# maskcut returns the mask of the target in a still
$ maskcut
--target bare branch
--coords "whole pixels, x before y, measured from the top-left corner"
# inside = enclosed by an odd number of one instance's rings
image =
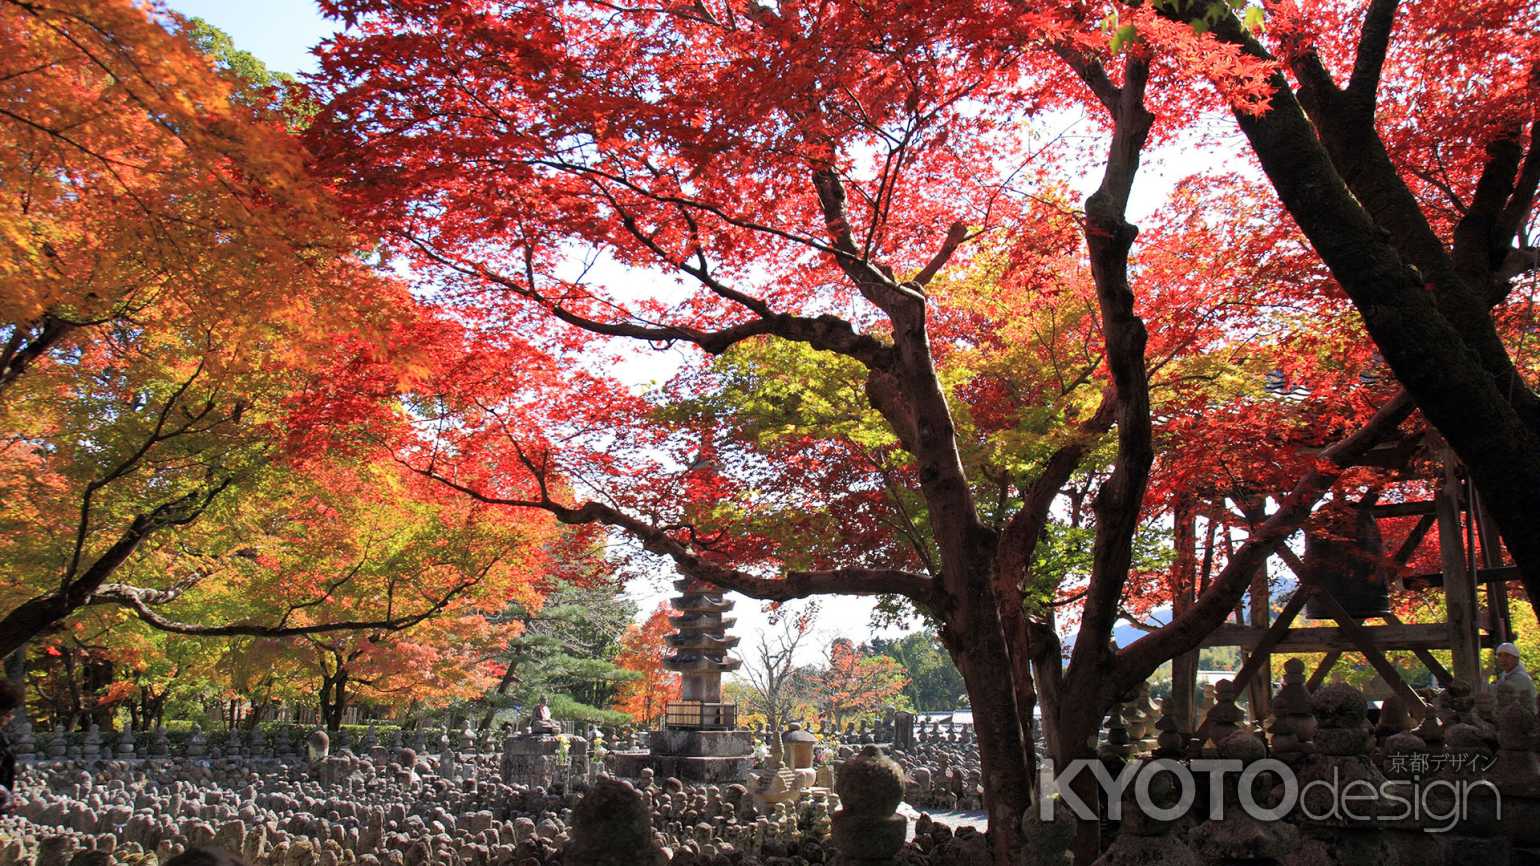
[[[940,249],[926,266],[914,278],[913,282],[922,287],[927,285],[936,274],[945,266],[962,242],[967,239],[968,234],[966,226],[960,222],[954,222],[950,228],[946,237]]]

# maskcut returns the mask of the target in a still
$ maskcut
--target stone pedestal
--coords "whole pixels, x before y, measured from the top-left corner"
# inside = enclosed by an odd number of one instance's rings
[[[686,782],[716,783],[741,781],[746,777],[752,764],[752,734],[747,731],[714,731],[676,728],[653,732],[650,738],[651,752],[646,764],[661,778],[675,777]]]
[[[504,783],[511,785],[538,786],[549,787],[553,780],[562,777],[558,765],[557,754],[561,748],[557,736],[542,734],[509,737],[504,743],[500,769]]]

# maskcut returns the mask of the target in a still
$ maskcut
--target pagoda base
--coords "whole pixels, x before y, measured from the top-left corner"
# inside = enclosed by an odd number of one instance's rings
[[[650,733],[649,744],[653,755],[700,757],[750,757],[753,749],[753,735],[750,731],[727,730],[703,730],[683,728],[666,728]]]
[[[729,783],[745,781],[752,766],[753,735],[749,731],[667,728],[650,734],[651,751],[643,765],[652,769],[658,779],[673,777],[685,782],[702,783]]]
[[[742,782],[746,780],[753,763],[752,757],[651,755],[648,764],[659,779],[674,777],[684,782],[717,784]]]

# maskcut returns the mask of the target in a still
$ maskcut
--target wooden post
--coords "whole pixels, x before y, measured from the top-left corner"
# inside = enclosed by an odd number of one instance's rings
[[[1332,650],[1325,655],[1310,676],[1306,684],[1307,689],[1312,692],[1322,684],[1332,668],[1342,655],[1342,651]]]
[[[1475,691],[1485,690],[1485,684],[1481,671],[1478,644],[1476,599],[1472,577],[1467,570],[1460,521],[1461,504],[1456,459],[1446,447],[1444,452],[1445,478],[1436,499],[1436,508],[1443,569],[1450,645],[1453,659],[1454,676],[1470,684]]]
[[[1183,502],[1177,504],[1173,514],[1175,558],[1173,565],[1173,616],[1181,616],[1194,602],[1197,578],[1197,540],[1196,511],[1191,504]],[[1172,689],[1169,708],[1181,731],[1193,731],[1197,723],[1197,683],[1199,651],[1194,649],[1176,656],[1172,661]]]
[[[1479,540],[1480,556],[1480,566],[1485,569],[1502,568],[1503,560],[1498,531],[1478,491],[1473,483],[1469,485],[1471,521],[1475,524]],[[1489,629],[1492,633],[1494,642],[1500,643],[1512,640],[1512,631],[1509,613],[1506,582],[1501,580],[1490,580],[1486,582],[1488,607],[1490,614]]]
[[[1270,715],[1270,703],[1272,682],[1270,657],[1270,653],[1261,656],[1257,667],[1257,671],[1248,688],[1248,697],[1252,720],[1261,724]],[[1270,601],[1266,559],[1253,576],[1250,591],[1250,609],[1249,622],[1251,626],[1265,628],[1269,625]]]

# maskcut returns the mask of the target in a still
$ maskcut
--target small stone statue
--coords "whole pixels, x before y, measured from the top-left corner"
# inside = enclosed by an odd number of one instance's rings
[[[553,720],[546,697],[542,696],[534,709],[530,729],[532,734],[553,736],[560,733],[560,726]]]
[[[186,754],[188,758],[196,759],[203,758],[207,753],[207,740],[200,726],[195,724],[193,728],[186,747]]]
[[[116,754],[119,759],[130,759],[134,757],[136,749],[136,745],[131,727],[125,726],[118,737],[116,745]]]
[[[100,731],[96,723],[92,722],[89,727],[85,736],[81,756],[83,760],[89,763],[97,761],[100,757],[101,751],[101,736]]]
[[[1245,717],[1245,712],[1235,703],[1236,691],[1233,683],[1228,679],[1221,679],[1214,687],[1215,701],[1214,706],[1208,711],[1207,720],[1209,725],[1208,739],[1215,747],[1224,742],[1232,735],[1241,730],[1241,724]]]
[[[1311,696],[1305,684],[1304,664],[1300,659],[1292,658],[1285,662],[1283,683],[1271,701],[1273,717],[1270,729],[1273,753],[1282,760],[1289,761],[1295,756],[1309,753],[1312,749],[1310,741],[1314,735],[1317,725],[1311,706]]]
[[[150,757],[162,758],[167,757],[170,753],[170,744],[163,725],[158,723],[152,735],[149,751]]]
[[[313,766],[326,760],[329,755],[330,747],[330,738],[327,732],[321,729],[315,729],[306,739],[308,762]]]
[[[29,763],[35,759],[35,749],[36,743],[31,723],[25,714],[21,712],[14,720],[11,726],[12,730],[11,745],[13,754],[19,763]]]
[[[869,744],[863,747],[858,755],[844,763],[837,774],[837,788],[843,807],[832,817],[831,828],[836,848],[852,866],[888,864],[904,844],[908,827],[906,818],[895,813],[904,793],[902,769],[883,754],[879,746]]]
[[[55,724],[47,746],[47,755],[49,759],[55,761],[64,759],[68,751],[68,741],[61,725]]]

